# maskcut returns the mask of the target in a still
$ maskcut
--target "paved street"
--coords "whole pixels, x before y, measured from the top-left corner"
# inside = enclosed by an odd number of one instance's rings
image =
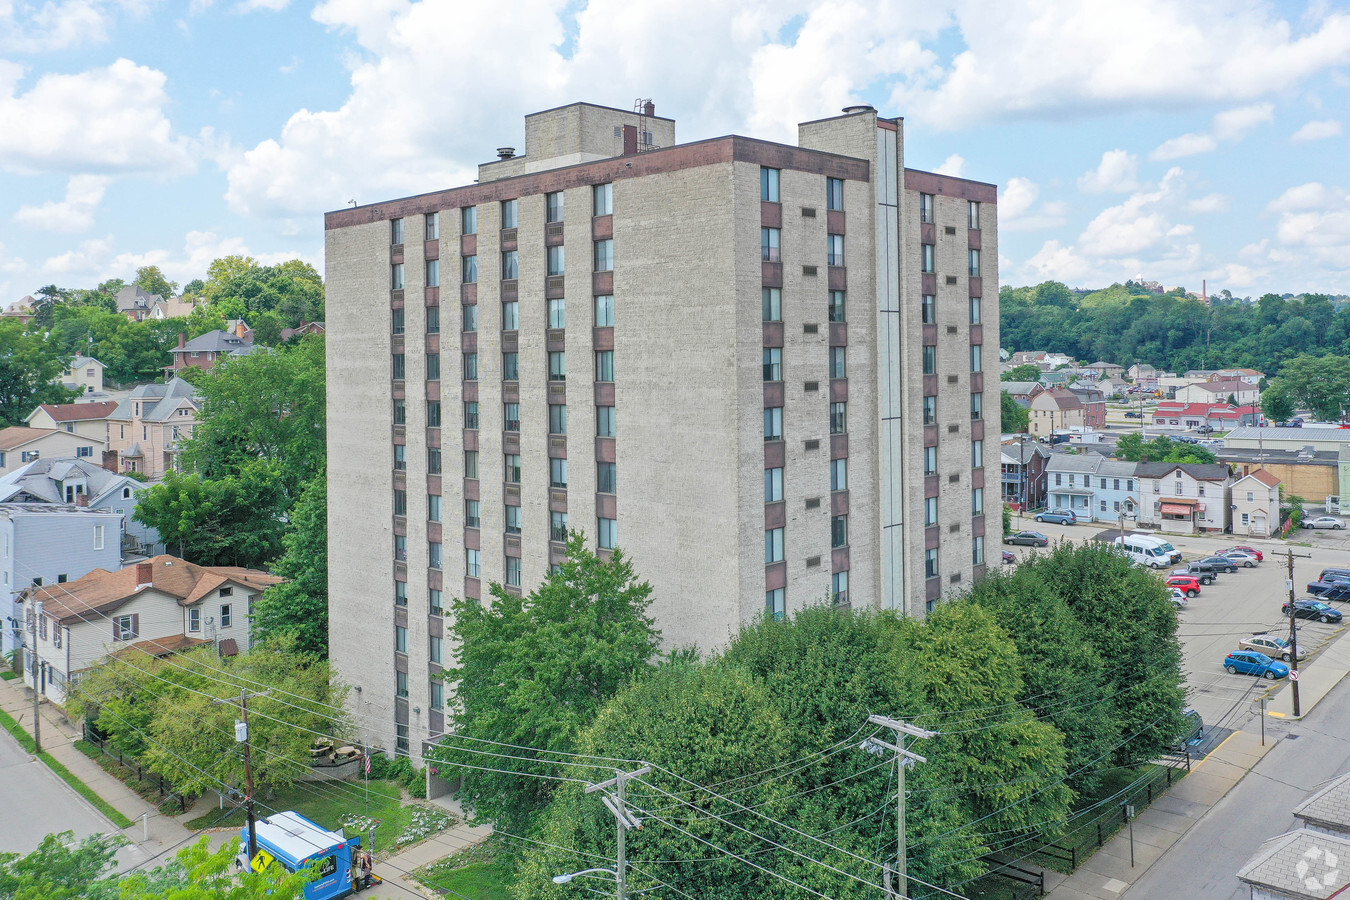
[[[46,765],[23,750],[9,733],[0,730],[0,810],[6,810],[0,817],[0,852],[28,852],[36,848],[45,834],[72,829],[79,838],[99,832],[113,832],[117,829],[83,799],[60,780]]]

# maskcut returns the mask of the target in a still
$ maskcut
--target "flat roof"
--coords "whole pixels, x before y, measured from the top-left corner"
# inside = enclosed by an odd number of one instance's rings
[[[327,830],[294,811],[283,811],[257,821],[256,830],[258,838],[263,839],[289,857],[292,864],[297,864],[317,854],[326,855],[326,851],[347,842],[346,837]]]

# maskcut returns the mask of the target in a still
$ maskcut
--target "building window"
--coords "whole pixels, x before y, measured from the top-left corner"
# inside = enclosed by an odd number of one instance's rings
[[[477,263],[478,259],[476,255],[471,255],[462,257],[462,280],[464,284],[476,283],[478,279],[478,268]]]
[[[551,276],[563,275],[565,272],[565,254],[564,247],[560,245],[547,248],[547,274]]]
[[[429,213],[424,215],[424,239],[430,241],[439,239],[439,218],[438,213]]]
[[[972,277],[980,277],[980,250],[971,248],[968,252],[969,254],[969,270],[968,274]]]
[[[502,353],[502,381],[514,382],[519,380],[519,354],[515,351],[511,351]]]
[[[505,454],[505,479],[506,483],[519,484],[521,480],[521,458],[519,454]]]
[[[516,280],[519,276],[519,255],[517,250],[501,251],[501,280]]]
[[[933,395],[927,395],[923,397],[923,425],[932,425],[936,424],[936,408],[937,398]]]
[[[477,209],[475,205],[471,207],[465,207],[461,209],[461,214],[462,234],[467,235],[472,235],[477,233]]]
[[[559,435],[565,435],[567,431],[568,412],[566,404],[549,404],[549,417],[548,421],[550,434]]]
[[[612,215],[612,183],[593,185],[593,216]]]
[[[566,356],[565,351],[550,351],[548,354],[548,372],[550,381],[566,381]]]
[[[477,479],[479,476],[479,458],[477,450],[464,451],[464,477],[468,479]]]
[[[826,178],[827,198],[827,210],[836,211],[843,211],[843,200],[844,180],[835,178]]]
[[[220,627],[223,629],[232,627],[232,604],[222,604],[219,609]]]
[[[481,551],[477,549],[472,549],[466,548],[465,553],[465,560],[466,576],[476,578],[481,576]]]
[[[405,354],[401,353],[392,354],[392,377],[394,381],[403,381],[405,378]]]
[[[617,481],[616,463],[611,462],[598,462],[597,467],[597,491],[601,493],[612,494],[616,493]]]
[[[519,432],[520,428],[520,403],[505,403],[503,406],[503,427],[505,432]]]
[[[924,475],[934,475],[937,471],[937,448],[932,446],[924,447]]]
[[[432,353],[426,355],[426,379],[431,381],[440,379],[440,358],[439,354]]]
[[[984,515],[984,493],[983,488],[974,488],[972,491],[972,515],[976,516],[980,516]]]
[[[442,522],[442,498],[440,495],[428,494],[428,522]]]
[[[442,546],[441,542],[428,542],[428,549],[429,567],[435,569],[440,569],[443,567]]]
[[[546,223],[559,223],[564,221],[564,196],[562,192],[552,192],[545,195],[546,207]]]
[[[443,615],[443,595],[441,589],[429,589],[428,595],[429,597],[429,611],[431,615],[439,616]]]
[[[429,662],[440,665],[443,661],[443,638],[434,636],[429,636],[428,658]]]
[[[844,258],[844,236],[837,234],[827,234],[827,265],[837,267],[841,267],[845,265]]]
[[[522,534],[522,508],[518,506],[513,506],[507,505],[504,510],[505,533],[510,534]]]
[[[612,295],[598,295],[594,297],[595,320],[595,327],[612,327],[614,323],[614,299]]]
[[[476,381],[478,378],[478,356],[476,352],[471,352],[463,354],[463,379],[466,381]]]
[[[193,607],[188,609],[188,632],[201,632],[201,609]],[[45,637],[46,623],[45,617],[41,620],[44,632],[43,637]]]
[[[921,245],[922,251],[922,273],[935,273],[935,247],[931,244],[925,243]]]
[[[519,305],[518,301],[507,301],[502,303],[502,331],[517,331],[519,327]]]
[[[434,259],[425,261],[425,287],[437,287],[440,285],[439,264],[439,259]]]
[[[922,312],[922,324],[936,324],[935,295],[923,295],[921,308]]]
[[[765,468],[765,503],[780,502],[783,498],[783,468],[779,467]]]
[[[404,535],[395,535],[394,540],[394,556],[396,561],[407,561],[408,549],[407,537]]]
[[[922,223],[931,224],[935,222],[934,205],[934,195],[925,193],[920,193],[920,219]]]
[[[925,526],[932,526],[937,524],[938,520],[938,497],[929,497],[925,499]]]
[[[477,306],[473,304],[462,306],[462,330],[466,333],[471,333],[476,332],[478,323]]]
[[[478,401],[464,401],[464,427],[467,429],[477,429],[479,426],[479,406]]]
[[[842,323],[846,321],[845,314],[845,310],[846,292],[841,290],[833,290],[829,292],[828,317],[828,321],[834,323]]]
[[[782,321],[781,296],[781,288],[762,287],[762,320],[766,322],[778,322]]]
[[[438,306],[426,307],[426,330],[427,334],[440,334],[440,309]]]
[[[518,227],[518,201],[514,199],[509,200],[505,200],[501,202],[501,227],[505,229]]]
[[[599,549],[614,549],[617,545],[617,519],[600,517],[597,521],[598,543]]]
[[[972,373],[978,373],[982,371],[982,345],[974,344],[970,348],[970,364]]]
[[[406,459],[406,446],[401,444],[394,445],[393,464],[394,471],[405,471],[407,466]]]
[[[776,262],[780,261],[780,229],[767,227],[762,227],[761,232],[761,257],[762,261]]]
[[[842,401],[830,403],[830,434],[842,434],[847,433],[847,403]]]
[[[783,407],[770,407],[764,409],[764,440],[769,441],[783,440]]]
[[[976,201],[968,201],[968,227],[971,229],[980,229],[980,204]]]
[[[937,578],[939,574],[939,569],[938,548],[926,550],[925,555],[925,578]]]
[[[613,271],[614,252],[612,239],[594,240],[594,272]]]
[[[970,402],[971,416],[972,421],[982,419],[982,393],[972,393]]]
[[[568,467],[566,459],[554,458],[550,458],[550,486],[557,488],[566,488],[568,484]]]
[[[603,351],[595,351],[595,380],[599,382],[614,382],[614,353],[611,349]]]
[[[776,621],[782,621],[785,617],[785,588],[777,588],[772,590],[766,591],[766,616],[771,618]]]
[[[985,564],[985,538],[981,536],[973,538],[972,547],[972,564],[978,566]]]
[[[847,458],[831,460],[831,491],[844,491],[848,489],[847,463]]]
[[[848,519],[847,515],[838,515],[832,517],[831,524],[832,548],[838,549],[848,545]]]
[[[782,382],[782,348],[763,348],[762,352],[763,368],[763,382]]]
[[[104,549],[104,534],[105,526],[101,524],[96,524],[93,529],[93,550],[100,550]]]
[[[396,696],[400,698],[407,698],[409,695],[409,680],[408,673],[403,671],[396,671]],[[408,754],[406,733],[400,734],[398,740],[403,741],[403,746],[395,751],[397,753]],[[401,725],[399,728],[406,730],[407,726]]]
[[[393,493],[393,515],[396,517],[406,516],[407,510],[407,495],[405,490],[395,489]]]
[[[552,298],[547,301],[547,307],[548,327],[551,329],[563,329],[566,325],[566,303],[565,298]]]
[[[116,640],[131,640],[137,638],[137,618],[135,614],[118,616],[114,618],[114,636]]]
[[[445,686],[443,681],[439,680],[432,680],[429,685],[430,691],[429,705],[432,710],[443,710],[444,706]]]
[[[395,335],[400,335],[405,333],[405,310],[401,308],[391,310],[391,333]]]
[[[477,528],[481,527],[481,502],[478,500],[465,500],[465,526],[471,528]]]
[[[972,468],[978,469],[983,467],[983,440],[976,440],[972,442]]]
[[[395,648],[396,652],[407,654],[408,649],[407,627],[395,625]]]
[[[428,474],[440,475],[442,470],[442,461],[441,450],[438,448],[428,448]]]
[[[82,446],[77,448],[76,454],[77,458],[92,458],[92,447],[86,446]],[[172,438],[176,441],[179,437],[179,430],[178,426],[174,426],[172,430],[173,431]]]
[[[551,511],[550,532],[550,537],[553,542],[564,543],[568,540],[568,514],[564,511]]]
[[[765,563],[768,564],[782,561],[784,557],[784,528],[766,529],[764,533],[765,539]]]
[[[780,169],[761,167],[761,200],[767,202],[780,202]]]
[[[404,243],[404,220],[400,218],[390,220],[391,228],[391,243],[394,245],[400,245]]]
[[[829,351],[829,374],[832,379],[842,379],[847,377],[846,354],[846,347],[831,347]]]
[[[924,345],[922,349],[922,374],[927,375],[931,375],[936,374],[937,363],[936,356],[936,345]]]
[[[617,429],[616,414],[615,406],[599,406],[596,410],[596,432],[598,437],[615,437]]]

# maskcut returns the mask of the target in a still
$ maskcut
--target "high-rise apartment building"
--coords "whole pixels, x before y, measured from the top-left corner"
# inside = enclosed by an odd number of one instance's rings
[[[669,644],[714,649],[757,613],[782,614],[822,600],[922,614],[938,599],[981,578],[1000,529],[998,475],[986,482],[985,459],[999,460],[996,189],[991,185],[904,168],[902,123],[865,106],[800,126],[798,147],[733,136],[677,145],[672,121],[639,104],[635,112],[578,104],[526,116],[526,153],[503,148],[472,185],[330,213],[326,216],[331,650],[368,740],[413,753],[445,727],[445,687],[432,677],[447,658],[443,616],[451,596],[485,597],[490,580],[527,592],[560,560],[567,529],[582,528],[601,552],[620,545],[655,588],[652,611]]]

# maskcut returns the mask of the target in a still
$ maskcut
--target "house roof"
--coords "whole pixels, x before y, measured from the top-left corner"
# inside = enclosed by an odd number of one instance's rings
[[[1214,394],[1228,394],[1243,391],[1251,391],[1254,386],[1239,380],[1225,380],[1221,381],[1209,381],[1197,383],[1191,386]]]
[[[198,403],[195,388],[188,382],[178,377],[174,377],[167,382],[141,385],[135,388],[128,397],[121,402],[109,418],[128,421],[134,418],[133,413],[135,403],[141,404],[141,420],[152,422],[168,421],[184,400],[191,401],[195,407]]]
[[[11,426],[0,430],[0,451],[11,450],[25,445],[46,436],[58,433],[57,429],[41,429],[22,426]]]
[[[69,366],[71,370],[92,364],[107,367],[102,363],[94,358],[82,355],[77,355],[72,361]]]
[[[1045,389],[1036,381],[1005,381],[1000,383],[1001,390],[1007,391],[1011,394],[1029,394],[1038,389]]]
[[[166,554],[113,572],[98,568],[76,581],[34,589],[31,594],[34,599],[43,601],[47,610],[64,623],[84,620],[89,613],[100,614],[114,609],[149,588],[168,595],[184,606],[194,605],[218,587],[231,582],[258,591],[284,580],[261,571],[235,567],[203,567]],[[150,581],[142,582],[143,566],[149,566]]]
[[[198,646],[211,643],[207,639],[191,638],[183,633],[155,639],[149,639],[135,642],[115,651],[113,655],[123,658],[131,657],[144,653],[158,658],[171,655]]]
[[[1345,833],[1350,837],[1350,773],[1345,773],[1325,783],[1292,811],[1294,816],[1310,823],[1331,828]]]
[[[150,293],[135,285],[126,285],[117,292],[116,299],[117,310],[124,313],[131,310],[148,310],[153,304],[162,300],[161,296]]]
[[[1226,464],[1166,463],[1142,462],[1137,464],[1136,471],[1139,478],[1162,478],[1179,469],[1197,480],[1214,481],[1225,481],[1231,476]]]
[[[1062,453],[1052,454],[1047,466],[1047,471],[1054,473],[1088,473],[1095,474],[1105,458],[1097,455],[1086,455]]]
[[[21,502],[64,503],[61,482],[75,475],[85,478],[86,493],[94,503],[110,491],[129,485],[135,490],[144,487],[127,476],[111,472],[85,458],[40,458],[0,477],[0,502]]]
[[[1247,478],[1252,478],[1271,488],[1277,487],[1281,484],[1281,480],[1266,470],[1262,469],[1250,472],[1236,483],[1239,483]]]
[[[118,406],[117,401],[101,401],[89,403],[55,404],[42,404],[37,408],[44,411],[54,420],[58,422],[65,422],[86,421],[107,418]]]
[[[176,347],[171,350],[174,354],[193,352],[218,352],[242,355],[249,353],[253,347],[253,341],[241,338],[234,334],[217,329],[206,333],[190,340],[182,347]]]
[[[1297,900],[1326,900],[1338,894],[1350,881],[1350,877],[1325,859],[1324,854],[1334,859],[1350,859],[1350,839],[1302,828],[1267,840],[1237,873],[1239,879],[1247,883],[1272,889]]]
[[[1081,408],[1083,404],[1080,398],[1071,391],[1057,388],[1047,392],[1060,409],[1074,409]]]

